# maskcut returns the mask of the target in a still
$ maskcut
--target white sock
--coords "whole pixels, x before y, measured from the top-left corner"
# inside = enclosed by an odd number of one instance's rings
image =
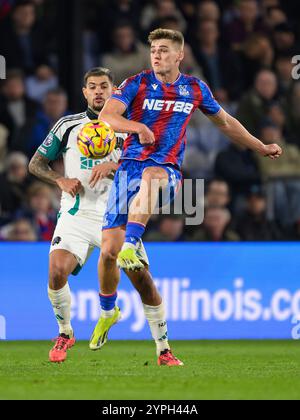
[[[145,316],[149,324],[152,336],[155,341],[157,349],[157,355],[159,356],[161,352],[165,350],[170,348],[168,341],[167,324],[165,317],[165,312],[163,303],[159,304],[161,305],[155,307],[143,304]]]
[[[73,337],[73,332],[72,327],[70,322],[71,314],[71,294],[68,282],[62,289],[56,291],[51,289],[48,286],[48,296],[51,302],[53,308],[54,314],[57,320],[59,327],[59,334],[63,334]]]
[[[131,249],[136,250],[137,246],[138,245],[135,245],[129,242],[124,242],[123,246],[122,247],[122,251],[126,250],[127,249]]]
[[[105,310],[101,308],[101,317],[106,318],[110,318],[114,315],[115,309],[114,307],[112,310]]]

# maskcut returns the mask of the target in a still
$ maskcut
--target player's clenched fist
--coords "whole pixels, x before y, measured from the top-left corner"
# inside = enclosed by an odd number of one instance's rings
[[[69,194],[73,197],[74,197],[79,193],[82,188],[82,185],[80,181],[76,178],[70,178],[72,179],[61,177],[56,180],[56,182],[60,189],[65,192]]]
[[[155,143],[155,138],[154,134],[146,125],[142,124],[141,123],[141,128],[139,132],[138,132],[140,143],[144,145],[150,145]]]
[[[279,158],[282,154],[283,153],[281,148],[279,145],[275,144],[271,144],[269,145],[265,145],[264,148],[263,153],[262,151],[263,156],[268,157],[274,160],[275,159]]]

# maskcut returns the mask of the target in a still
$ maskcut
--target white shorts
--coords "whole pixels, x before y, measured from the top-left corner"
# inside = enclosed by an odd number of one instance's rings
[[[73,274],[76,275],[84,265],[95,248],[101,249],[103,218],[97,220],[80,215],[71,215],[68,213],[61,213],[56,226],[51,244],[49,253],[50,253],[56,250],[65,250],[74,255],[78,262],[78,267]],[[149,261],[146,251],[142,242],[139,244],[138,253],[139,257],[143,262],[144,264],[149,265]]]

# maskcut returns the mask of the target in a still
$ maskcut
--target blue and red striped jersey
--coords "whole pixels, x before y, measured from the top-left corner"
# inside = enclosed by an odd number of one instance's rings
[[[218,113],[221,108],[213,96],[206,83],[197,78],[188,75],[180,74],[177,80],[171,84],[163,83],[157,79],[153,71],[148,70],[131,77],[124,81],[111,97],[125,103],[128,119],[143,123],[153,131],[156,140],[154,145],[148,146],[140,144],[138,134],[130,134],[125,141],[123,150],[122,159],[146,160],[151,159],[160,164],[171,164],[180,168],[183,161],[186,142],[186,128],[194,111],[198,108],[206,114],[211,115]]]

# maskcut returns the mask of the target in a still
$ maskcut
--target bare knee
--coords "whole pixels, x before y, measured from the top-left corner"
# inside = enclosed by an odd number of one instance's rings
[[[104,230],[103,232],[101,248],[101,259],[105,266],[110,266],[115,265],[118,255],[121,250],[125,237],[125,230],[121,227],[116,229],[110,230]]]
[[[118,254],[120,251],[121,250],[114,245],[115,244],[108,242],[110,241],[104,241],[106,242],[102,243],[101,250],[101,256],[104,264],[107,265],[112,265],[116,264],[116,259],[117,261]]]
[[[69,268],[67,264],[63,261],[59,261],[53,260],[55,261],[50,261],[49,272],[49,285],[52,290],[59,290],[64,287],[67,281],[68,277],[71,273]]]

